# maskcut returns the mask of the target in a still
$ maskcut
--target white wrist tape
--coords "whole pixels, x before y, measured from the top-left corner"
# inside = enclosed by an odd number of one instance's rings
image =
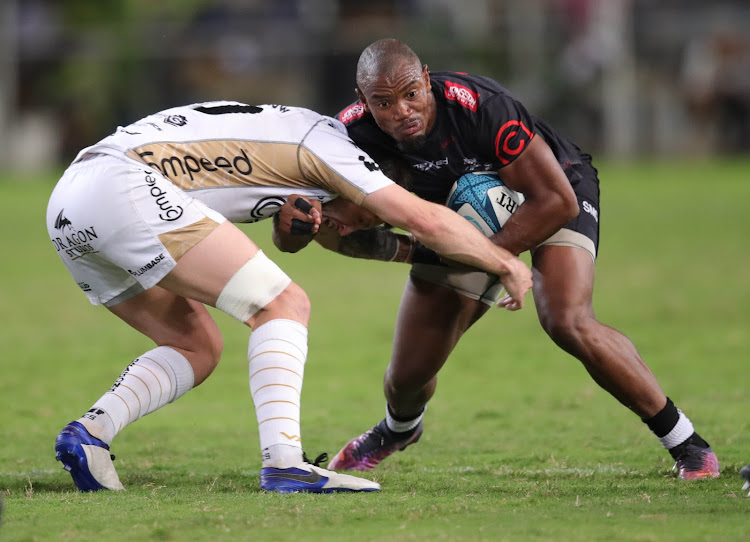
[[[216,303],[216,307],[227,314],[244,323],[251,317],[275,298],[291,283],[291,279],[273,262],[260,249],[256,254],[234,274],[224,287]]]

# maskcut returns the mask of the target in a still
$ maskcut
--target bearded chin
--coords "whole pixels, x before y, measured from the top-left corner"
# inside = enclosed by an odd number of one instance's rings
[[[421,135],[402,141],[397,141],[397,147],[401,152],[410,153],[415,152],[421,149],[425,144],[427,139],[426,135]]]

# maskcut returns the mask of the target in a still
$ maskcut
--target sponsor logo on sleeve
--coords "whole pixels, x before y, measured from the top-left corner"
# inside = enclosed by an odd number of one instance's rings
[[[474,112],[477,110],[478,100],[479,94],[473,91],[466,86],[448,81],[445,81],[445,97],[450,100],[455,101]]]
[[[339,114],[339,119],[342,123],[347,124],[363,116],[365,113],[364,105],[360,102],[358,102],[348,107]]]

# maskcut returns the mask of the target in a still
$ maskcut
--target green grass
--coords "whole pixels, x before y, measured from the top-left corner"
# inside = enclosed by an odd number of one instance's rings
[[[210,379],[181,400],[127,428],[114,442],[117,468],[128,492],[80,494],[54,459],[53,440],[63,425],[86,410],[111,384],[130,360],[152,346],[101,308],[92,308],[70,279],[48,241],[43,216],[55,174],[35,180],[6,177],[0,184],[0,223],[2,250],[0,405],[3,411],[0,486],[5,506],[0,533],[1,541],[188,540],[635,540],[734,540],[746,537],[750,502],[740,490],[739,468],[750,461],[747,378],[750,337],[749,236],[750,162],[603,164],[602,240],[595,295],[598,318],[630,335],[665,390],[715,448],[723,466],[722,478],[688,483],[673,478],[670,458],[640,420],[595,385],[577,361],[555,348],[538,326],[533,306],[519,313],[492,311],[468,333],[440,375],[440,385],[427,413],[426,431],[420,443],[365,475],[383,484],[379,495],[268,495],[258,491],[259,445],[247,380],[247,329],[214,310],[225,337],[224,359]],[[279,254],[270,244],[268,223],[245,229],[309,294],[314,304],[303,403],[303,440],[308,455],[334,451],[383,416],[382,374],[389,357],[395,314],[407,267],[398,265],[350,260],[312,248],[297,255]]]

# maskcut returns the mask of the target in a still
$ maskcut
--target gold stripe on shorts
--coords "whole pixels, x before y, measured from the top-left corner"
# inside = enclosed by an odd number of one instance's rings
[[[187,252],[217,228],[220,224],[207,217],[187,226],[164,233],[158,236],[161,242],[176,262]]]

